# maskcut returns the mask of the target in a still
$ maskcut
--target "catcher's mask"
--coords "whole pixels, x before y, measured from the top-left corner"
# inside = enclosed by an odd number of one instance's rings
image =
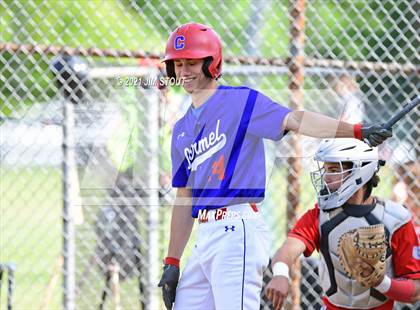
[[[328,210],[340,207],[358,190],[372,178],[372,177],[379,169],[378,151],[360,140],[349,138],[341,138],[339,139],[329,139],[322,141],[314,157],[318,167],[316,171],[311,172],[311,177],[312,183],[317,193],[318,205],[321,210]],[[324,167],[324,163],[339,163],[339,167],[338,172],[327,172]],[[335,180],[326,182],[326,179]],[[345,163],[349,163],[350,169]]]

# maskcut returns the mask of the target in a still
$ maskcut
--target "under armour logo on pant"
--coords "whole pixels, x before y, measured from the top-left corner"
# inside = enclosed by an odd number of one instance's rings
[[[227,230],[235,231],[235,226],[233,225],[231,226],[225,226],[225,232],[229,231]]]

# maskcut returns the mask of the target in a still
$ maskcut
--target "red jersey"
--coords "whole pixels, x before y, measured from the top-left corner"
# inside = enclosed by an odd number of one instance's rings
[[[394,275],[397,278],[401,277],[411,279],[420,279],[420,247],[419,240],[416,233],[413,220],[411,220],[402,226],[392,234],[391,247],[393,261]],[[301,240],[306,246],[304,253],[306,257],[310,256],[316,249],[319,253],[320,245],[319,218],[320,210],[316,204],[314,208],[309,210],[299,218],[294,228],[289,232],[288,236]],[[369,310],[387,310],[393,308],[394,300],[388,300],[386,303],[378,307],[372,308]],[[329,302],[325,295],[322,300],[329,310],[349,309],[335,306]]]

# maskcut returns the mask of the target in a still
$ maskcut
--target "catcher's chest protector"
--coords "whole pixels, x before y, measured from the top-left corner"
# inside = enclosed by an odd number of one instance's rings
[[[343,268],[340,264],[337,249],[338,245],[338,241],[343,234],[353,229],[382,223],[385,227],[386,236],[389,244],[395,231],[410,220],[411,215],[407,209],[403,206],[391,201],[377,202],[376,205],[365,206],[354,205],[344,208],[340,208],[327,212],[320,211],[320,230],[321,242],[320,244],[322,257],[319,272],[321,283],[324,293],[332,304],[338,306],[356,309],[368,309],[379,306],[387,301],[387,297],[382,294],[378,291],[372,288],[366,288],[362,286],[354,279],[347,276]],[[393,278],[392,254],[388,246],[386,264],[386,274]]]

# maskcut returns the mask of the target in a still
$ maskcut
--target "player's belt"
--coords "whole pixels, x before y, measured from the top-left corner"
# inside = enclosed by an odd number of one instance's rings
[[[204,210],[200,213],[199,211],[198,220],[199,224],[214,221],[218,221],[228,219],[244,219],[250,217],[255,216],[255,213],[258,213],[258,208],[256,203],[251,203],[247,204],[243,204],[233,205],[227,207],[223,207],[218,209],[208,210]]]

